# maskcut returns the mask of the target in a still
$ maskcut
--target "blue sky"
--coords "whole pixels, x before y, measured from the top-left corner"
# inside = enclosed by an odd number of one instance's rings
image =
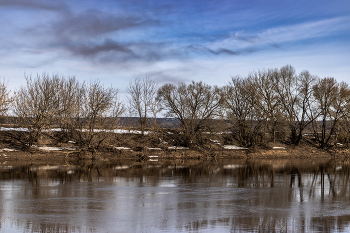
[[[98,79],[106,85],[114,85],[123,94],[129,82],[137,77],[149,76],[161,84],[168,82],[174,83],[194,81],[200,81],[221,86],[229,82],[231,76],[240,75],[245,76],[251,71],[264,68],[277,68],[287,64],[293,65],[298,73],[305,69],[321,77],[331,76],[340,81],[350,82],[350,1],[296,0],[255,1],[251,0],[240,1],[232,0],[177,0],[115,0],[87,0],[83,1],[71,0],[54,1],[48,0],[0,0],[0,77],[6,78],[11,89],[14,90],[24,83],[24,73],[35,75],[42,72],[55,73],[66,76],[76,76],[79,80],[86,81]]]

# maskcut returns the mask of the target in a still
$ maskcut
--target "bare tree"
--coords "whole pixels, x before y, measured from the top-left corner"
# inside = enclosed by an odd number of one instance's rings
[[[6,117],[7,111],[8,111],[10,106],[12,102],[12,97],[11,99],[10,94],[4,79],[1,81],[0,79],[0,122],[5,115]]]
[[[276,86],[275,77],[278,73],[277,69],[270,69],[268,70],[260,70],[256,72],[251,73],[248,77],[251,81],[253,86],[252,89],[254,96],[255,94],[254,101],[254,105],[257,111],[255,112],[258,114],[262,114],[262,116],[265,120],[266,127],[269,131],[270,135],[274,138],[277,124],[281,118],[280,112],[279,110],[280,104],[278,96],[276,92]]]
[[[62,136],[63,141],[67,141],[73,138],[74,131],[78,128],[77,119],[81,113],[81,106],[82,98],[84,91],[84,84],[80,84],[77,79],[73,76],[66,79],[62,77],[60,81],[60,84],[58,92],[58,98],[57,121],[62,132],[61,138]]]
[[[129,101],[131,105],[132,109],[134,109],[139,118],[141,130],[142,135],[144,135],[144,131],[148,124],[148,116],[153,113],[153,116],[156,116],[157,112],[157,104],[155,103],[155,99],[157,92],[157,83],[149,78],[147,77],[143,79],[137,78],[129,84],[127,90],[129,94]]]
[[[220,106],[221,100],[220,89],[217,87],[212,87],[201,82],[196,82],[192,81],[192,83],[188,85],[181,83],[177,86],[170,84],[166,84],[161,87],[158,92],[158,98],[167,112],[167,116],[176,118],[180,120],[184,137],[184,143],[189,146],[199,144],[201,143],[202,135],[202,131],[205,129],[210,130],[209,120],[215,117],[218,109]]]
[[[289,65],[283,67],[279,70],[277,75],[274,76],[276,84],[274,87],[279,99],[280,107],[280,114],[287,123],[290,130],[290,139],[293,144],[298,145],[302,138],[303,131],[317,116],[317,113],[313,118],[309,111],[312,104],[312,87],[317,77],[311,75],[308,71],[303,71],[297,76],[293,67]]]
[[[231,129],[233,138],[242,146],[251,147],[258,145],[264,144],[264,138],[265,132],[261,132],[265,121],[261,114],[257,110],[255,105],[259,100],[256,99],[257,95],[255,95],[254,85],[250,80],[243,78],[237,77],[233,77],[230,83],[223,88],[222,95],[222,102],[223,106],[227,113],[226,115],[228,120],[230,121],[232,125]]]
[[[37,141],[43,130],[49,128],[57,114],[58,106],[57,90],[59,89],[60,78],[56,75],[53,75],[51,78],[48,74],[44,73],[41,76],[39,75],[35,78],[28,76],[25,77],[26,81],[26,86],[22,86],[16,94],[14,100],[14,112],[17,117],[19,117],[20,122],[24,127],[28,128],[29,133],[29,137],[27,141],[30,147],[35,141]]]
[[[124,112],[124,108],[123,104],[119,101],[118,96],[118,90],[112,87],[105,88],[98,82],[88,84],[90,85],[86,87],[84,98],[82,105],[82,118],[85,122],[87,127],[86,130],[82,129],[82,131],[86,131],[87,135],[84,140],[87,146],[90,147],[98,148],[103,141],[107,138],[106,128],[114,124],[111,121],[116,119]],[[106,123],[109,120],[110,121],[107,126]]]
[[[319,79],[315,85],[313,86],[314,96],[320,115],[320,128],[317,121],[314,125],[314,131],[316,139],[319,143],[321,148],[326,148],[331,146],[331,138],[335,135],[338,124],[340,119],[346,119],[349,113],[350,94],[350,90],[349,85],[343,82],[339,84],[335,79],[331,77],[326,77],[328,78]],[[318,135],[319,127],[321,131],[321,135]]]

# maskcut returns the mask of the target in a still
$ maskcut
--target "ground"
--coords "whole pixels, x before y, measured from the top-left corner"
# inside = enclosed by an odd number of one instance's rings
[[[341,157],[346,158],[350,156],[350,150],[343,148],[339,148],[336,150],[326,150],[318,148],[306,142],[302,143],[298,146],[289,145],[278,142],[269,144],[263,148],[241,148],[234,145],[226,146],[215,137],[207,139],[205,145],[200,147],[195,147],[191,149],[174,145],[175,140],[170,133],[161,137],[154,134],[142,135],[133,133],[115,134],[111,135],[99,149],[88,148],[78,144],[73,141],[60,142],[52,135],[44,134],[33,147],[29,148],[24,145],[19,139],[22,134],[26,134],[26,132],[10,131],[0,131],[0,163],[4,164],[9,161],[24,161],[28,163],[60,163],[65,161],[88,160],[109,161],[111,162],[123,159],[136,159],[142,161],[151,160],[155,161],[168,158],[175,159],[191,159],[196,160],[222,158],[250,158],[254,159],[273,158],[289,158],[293,159],[302,158],[336,158]]]

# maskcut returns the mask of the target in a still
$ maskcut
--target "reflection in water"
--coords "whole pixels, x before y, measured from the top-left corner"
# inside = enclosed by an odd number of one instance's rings
[[[307,232],[348,231],[350,226],[350,210],[347,206],[350,202],[349,181],[350,164],[346,161],[322,161],[260,160],[174,161],[138,162],[128,161],[117,164],[84,164],[57,166],[0,166],[0,202],[1,232],[75,232],[169,232],[178,231],[225,232],[245,231],[254,232]]]

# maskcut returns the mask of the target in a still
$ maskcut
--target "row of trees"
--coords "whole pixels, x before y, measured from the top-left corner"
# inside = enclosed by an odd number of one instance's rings
[[[160,112],[165,116],[178,119],[181,125],[178,130],[182,145],[190,146],[203,145],[203,132],[216,133],[225,132],[242,146],[253,147],[263,145],[276,139],[297,145],[301,142],[305,133],[312,134],[314,142],[320,147],[325,148],[332,146],[337,142],[348,143],[350,138],[350,89],[347,83],[343,82],[339,83],[333,78],[327,77],[322,79],[305,71],[297,74],[292,66],[288,65],[277,69],[259,70],[251,73],[245,77],[232,77],[231,81],[223,87],[211,86],[201,82],[181,83],[177,85],[171,84],[165,84],[159,88],[157,83],[149,78],[136,78],[127,88],[129,100],[128,108],[131,115],[138,117],[142,133],[152,126],[159,129],[156,119]],[[26,83],[11,98],[4,81],[0,83],[0,114],[4,115],[12,103],[14,115],[18,117],[20,124],[29,129],[29,145],[35,142],[44,130],[56,126],[62,129],[63,140],[77,137],[82,144],[98,146],[107,137],[95,130],[115,126],[115,121],[126,111],[118,96],[118,90],[112,87],[105,87],[98,82],[81,83],[74,77],[67,78],[54,75],[42,74],[34,78],[26,76]]]
[[[97,128],[106,128],[106,121],[117,120],[119,116],[123,113],[124,107],[118,99],[118,90],[112,87],[105,87],[98,82],[92,82],[88,84],[79,82],[75,77],[70,77],[66,78],[55,75],[50,76],[45,73],[34,78],[30,76],[25,76],[26,85],[22,86],[11,98],[4,82],[2,84],[4,97],[1,98],[0,106],[4,114],[11,104],[12,104],[14,114],[17,118],[19,124],[28,129],[28,135],[20,134],[27,137],[23,140],[30,146],[39,139],[42,133],[56,127],[61,129],[60,137],[60,141],[67,141],[73,138],[77,140],[82,144],[97,147],[106,139],[106,135],[96,132]],[[21,141],[21,138],[17,138]]]
[[[143,120],[139,122],[146,123],[147,102],[159,108],[151,110],[154,114],[162,110],[167,117],[177,118],[181,123],[182,142],[188,146],[203,144],[203,132],[231,132],[231,136],[241,145],[249,147],[264,145],[271,141],[279,140],[296,145],[300,143],[307,128],[308,135],[312,134],[313,140],[320,148],[327,148],[339,142],[348,144],[350,137],[350,123],[349,119],[350,105],[350,89],[348,84],[344,82],[338,83],[334,78],[328,77],[322,79],[305,71],[298,74],[292,66],[287,65],[278,69],[259,70],[251,73],[245,77],[234,76],[229,83],[223,87],[212,86],[199,82],[193,82],[189,84],[181,83],[177,85],[165,84],[159,88],[156,95],[154,82],[148,79],[143,79],[143,86],[152,86],[152,95],[145,95]],[[128,91],[132,97],[134,93],[131,87]],[[139,80],[129,86],[135,86]]]

